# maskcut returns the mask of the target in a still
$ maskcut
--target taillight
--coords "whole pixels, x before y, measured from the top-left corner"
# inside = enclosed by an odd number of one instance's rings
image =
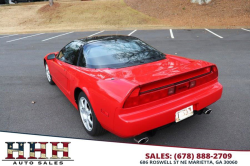
[[[190,80],[195,80],[196,82],[196,86],[203,84],[212,80],[213,80],[218,77],[218,70],[216,66],[212,66],[211,68],[210,66],[210,72],[206,74]]]
[[[136,87],[130,95],[130,97],[137,97],[139,94],[140,90],[139,86],[137,89]]]
[[[132,93],[129,96],[125,102],[124,107],[125,108],[127,108],[143,104],[151,102],[159,99],[164,98],[171,95],[175,93],[175,86],[171,86],[171,87],[166,88],[150,92],[146,93],[143,93],[141,94],[137,92],[141,89],[139,87],[134,89]],[[137,96],[135,95],[136,93],[137,95]]]
[[[182,92],[186,90],[200,85],[210,81],[213,80],[218,77],[218,70],[216,66],[213,66],[205,68],[208,72],[204,74],[176,83],[159,88],[140,93],[140,87],[135,88],[124,103],[124,108],[127,108],[136,106],[147,103],[164,98],[171,95]]]
[[[212,67],[211,71],[213,74],[212,80],[213,79],[214,79],[218,77],[218,70],[216,66],[212,66],[211,69]]]
[[[211,71],[219,73],[218,72],[218,70],[216,66],[212,66],[211,69],[212,67]]]
[[[140,88],[138,87],[134,89],[127,99],[124,104],[124,108],[127,108],[139,105],[139,94]]]

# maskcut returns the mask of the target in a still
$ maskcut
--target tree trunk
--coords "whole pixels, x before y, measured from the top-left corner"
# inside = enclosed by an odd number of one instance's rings
[[[53,6],[53,0],[49,0],[50,7],[51,6]]]
[[[205,4],[209,4],[208,3],[212,1],[210,0],[191,0],[192,3],[197,3],[201,5],[205,3]]]

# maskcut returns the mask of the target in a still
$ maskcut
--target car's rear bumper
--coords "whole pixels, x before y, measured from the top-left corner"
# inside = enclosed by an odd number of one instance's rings
[[[135,107],[131,109],[120,109],[116,111],[117,113],[114,123],[114,129],[113,133],[121,137],[130,137],[138,135],[142,133],[165,125],[171,123],[175,121],[175,113],[178,111],[191,105],[193,106],[194,111],[198,111],[208,106],[217,101],[221,97],[223,88],[221,84],[215,80],[207,84],[200,87],[194,88],[182,93],[174,95],[165,99],[140,106]]]

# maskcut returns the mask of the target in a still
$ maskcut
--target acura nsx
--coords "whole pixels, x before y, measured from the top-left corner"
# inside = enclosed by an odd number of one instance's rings
[[[136,37],[116,35],[110,35],[108,36],[99,36],[91,37],[75,40],[69,43],[58,52],[54,52],[47,54],[44,58],[44,63],[47,79],[50,84],[55,83],[79,112],[86,132],[91,135],[99,135],[106,131],[106,130],[121,137],[130,137],[135,136],[171,123],[176,123],[194,115],[221,98],[223,87],[218,81],[218,70],[215,64],[201,60],[195,60],[173,55],[165,54],[159,51]]]

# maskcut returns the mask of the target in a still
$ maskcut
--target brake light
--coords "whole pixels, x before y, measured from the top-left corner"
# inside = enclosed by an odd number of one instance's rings
[[[211,69],[212,67],[211,71],[213,74],[211,79],[214,79],[218,77],[218,70],[216,66],[212,66]]]
[[[135,89],[134,90],[130,95],[130,97],[137,97],[139,95],[140,89],[139,87]]]
[[[175,91],[174,86],[172,87],[166,88],[159,90],[158,90],[143,94],[139,94],[140,89],[139,87],[135,88],[131,94],[129,96],[125,102],[124,107],[125,108],[127,108],[143,104],[151,102],[159,99],[164,98],[170,95],[174,94]],[[137,97],[136,95],[137,93]]]
[[[216,66],[212,66],[211,68],[213,69],[210,69],[214,72],[218,72],[218,70]]]
[[[218,70],[216,66],[213,66],[205,68],[208,72],[204,74],[185,80],[182,81],[177,83],[165,86],[164,87],[155,89],[140,93],[140,87],[135,88],[124,103],[124,108],[128,108],[136,106],[154,101],[161,99],[174,94],[182,92],[186,90],[200,85],[210,81],[213,80],[218,77]]]

